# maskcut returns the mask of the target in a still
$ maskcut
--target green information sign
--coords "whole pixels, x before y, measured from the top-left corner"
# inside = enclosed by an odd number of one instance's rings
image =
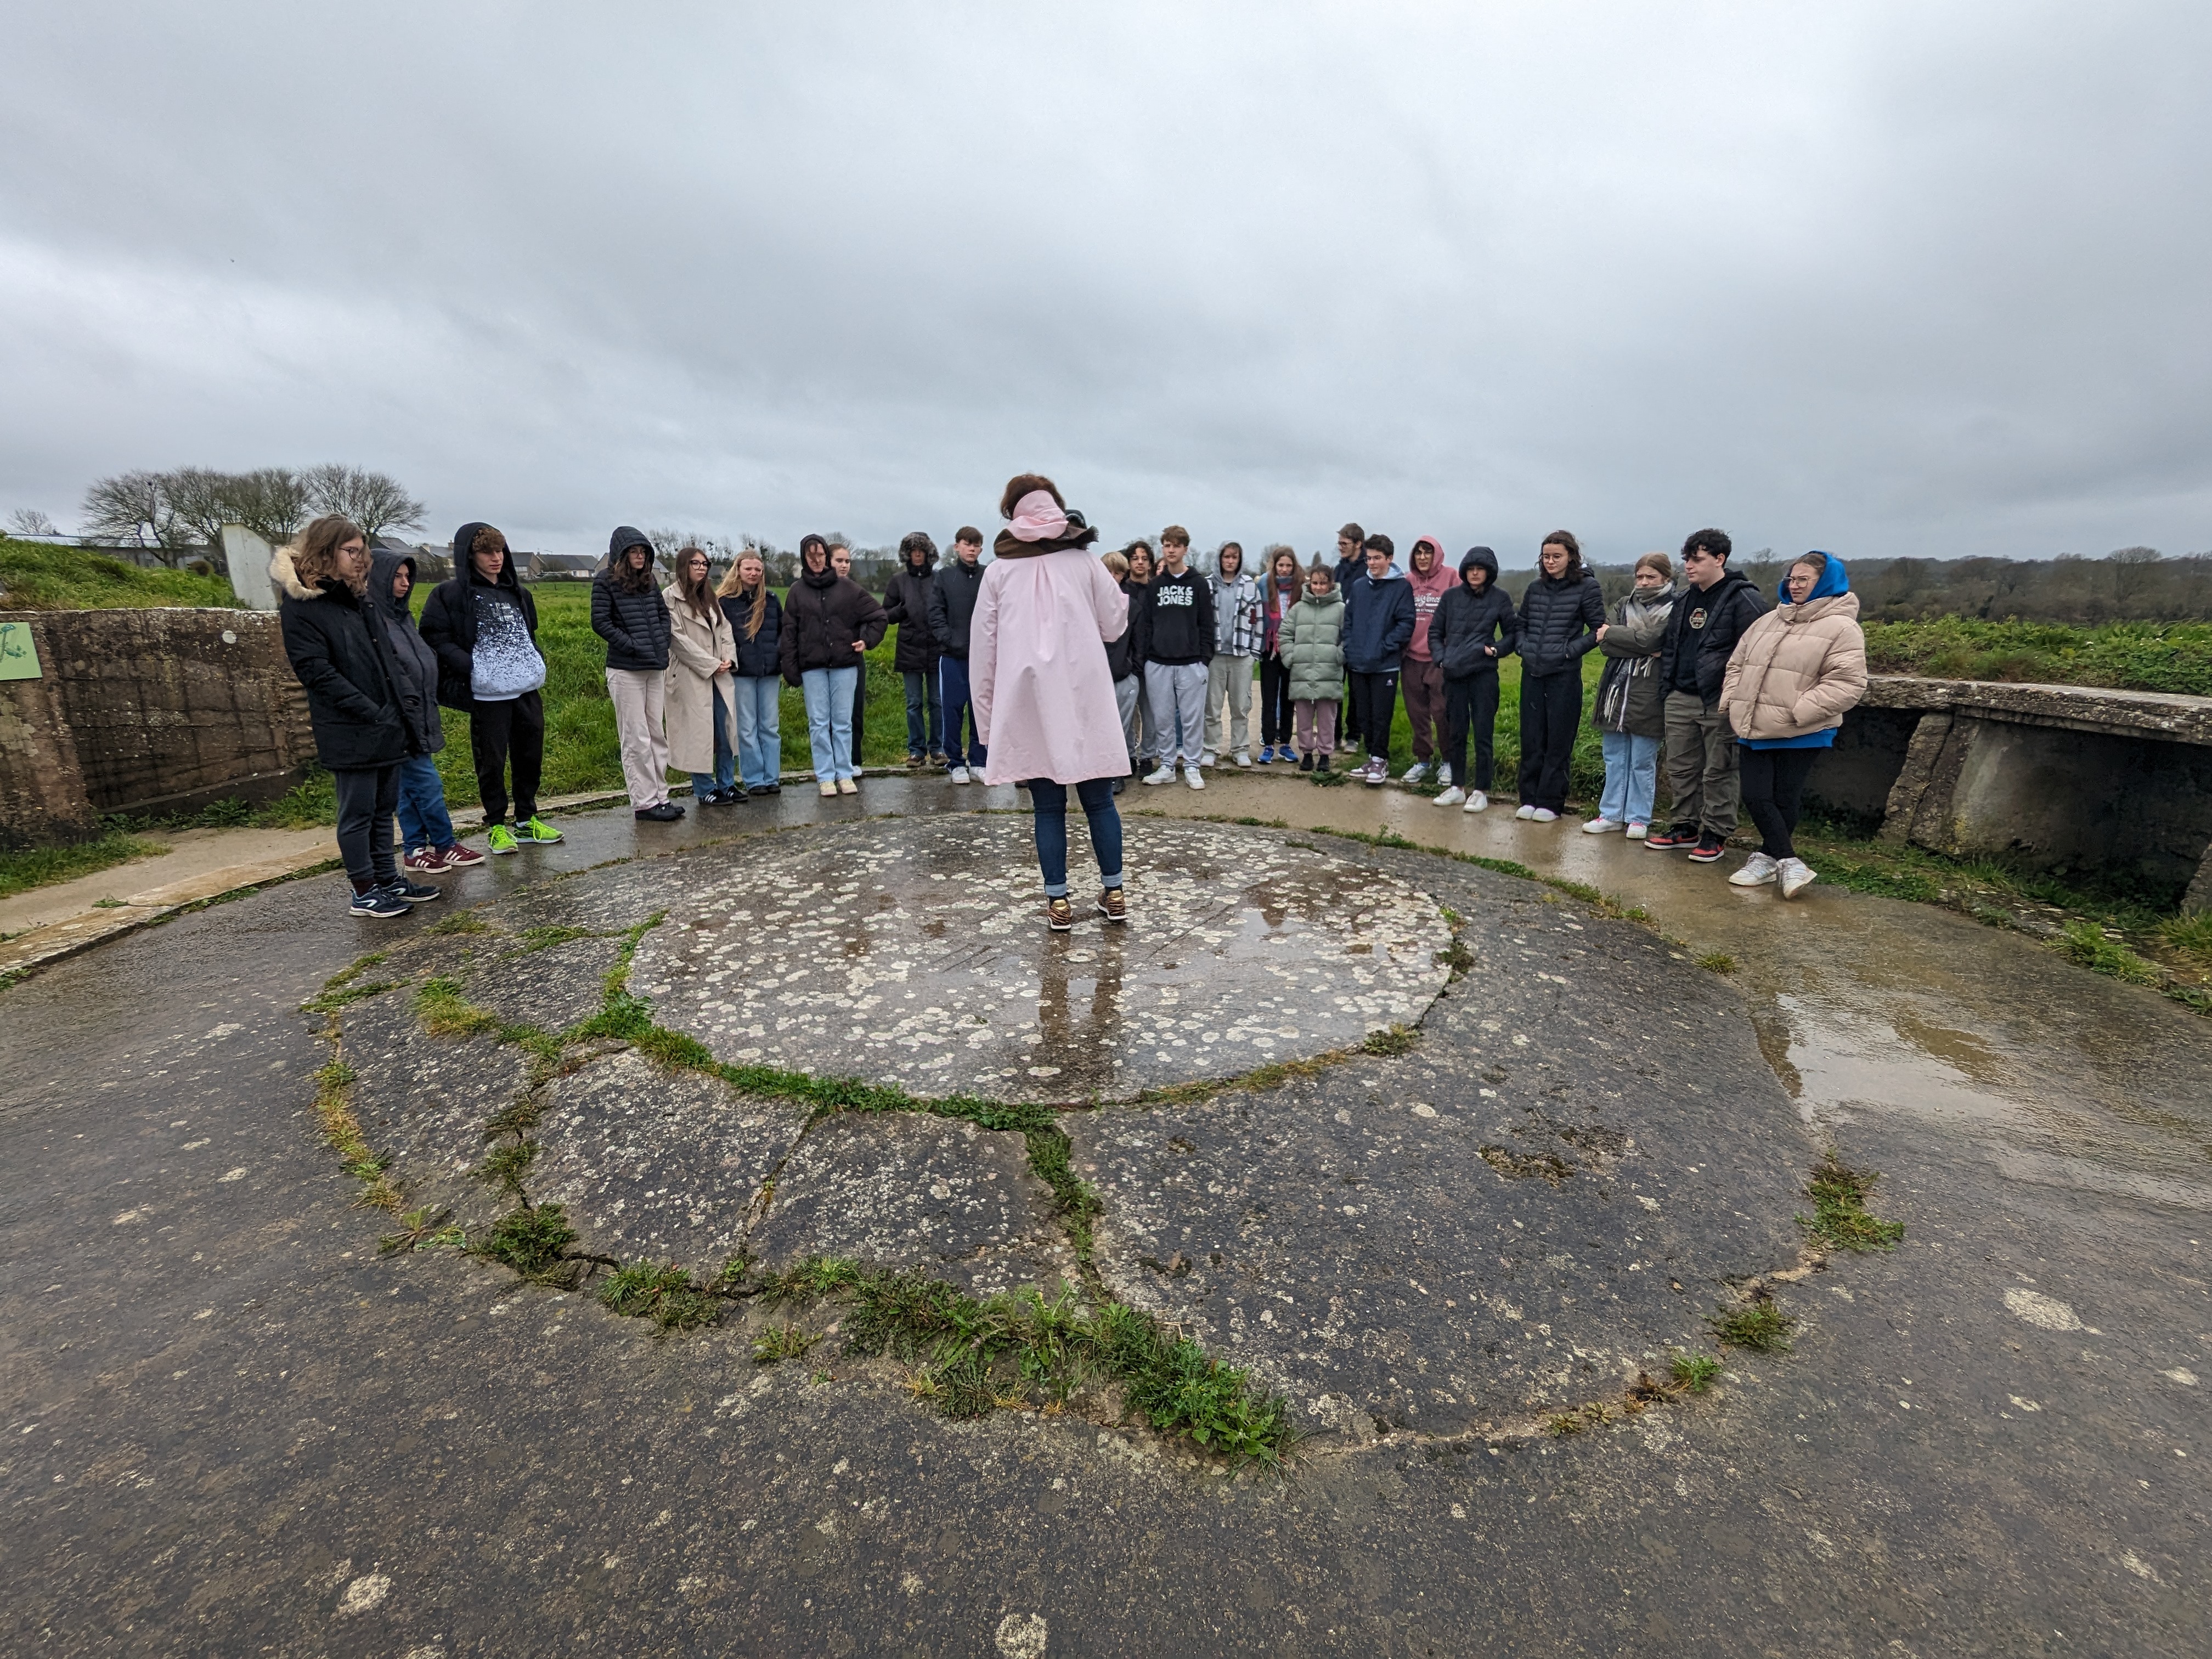
[[[43,678],[42,672],[31,629],[27,623],[0,620],[0,680],[35,679]]]

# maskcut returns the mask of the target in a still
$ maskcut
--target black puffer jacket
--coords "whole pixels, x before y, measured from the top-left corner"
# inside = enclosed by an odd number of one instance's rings
[[[827,568],[802,575],[785,596],[780,647],[781,665],[785,682],[796,687],[807,670],[860,666],[860,653],[852,649],[855,641],[872,648],[881,641],[888,624],[882,605],[858,585]]]
[[[1731,569],[1707,591],[1687,586],[1674,605],[1662,648],[1659,682],[1663,693],[1679,691],[1700,696],[1709,708],[1718,702],[1729,658],[1745,632],[1769,607],[1750,579]]]
[[[765,604],[759,633],[749,640],[745,632],[751,610],[751,600],[735,595],[722,598],[719,603],[732,626],[736,650],[734,674],[741,678],[776,678],[781,675],[781,648],[782,604],[763,578]]]
[[[1586,572],[1575,572],[1557,580],[1540,574],[1525,590],[1520,606],[1518,648],[1527,674],[1551,674],[1571,669],[1595,646],[1595,629],[1606,621],[1601,587],[1596,577]]]
[[[607,642],[607,668],[615,670],[665,671],[669,665],[671,623],[665,601],[653,575],[650,539],[633,527],[623,526],[612,532],[607,563],[593,578],[590,619],[594,632]],[[624,591],[621,565],[629,547],[641,545],[649,551],[642,592]]]
[[[1512,599],[1498,587],[1498,568],[1494,552],[1486,546],[1470,549],[1460,562],[1460,583],[1443,596],[1431,619],[1429,642],[1431,658],[1447,679],[1465,679],[1483,672],[1495,673],[1502,659],[1515,653],[1520,622]],[[1467,572],[1478,567],[1488,572],[1485,586],[1478,592],[1467,586]]]
[[[440,665],[438,701],[445,706],[465,712],[473,708],[473,653],[477,640],[477,613],[471,587],[484,584],[476,572],[471,552],[477,532],[492,526],[480,521],[470,521],[456,532],[453,544],[455,574],[435,588],[424,605],[420,622],[421,635],[437,653]],[[532,594],[520,583],[516,561],[510,549],[496,586],[509,591],[519,599],[526,625],[534,646],[538,622]]]
[[[446,746],[436,692],[439,676],[438,657],[417,631],[410,606],[417,564],[414,557],[380,550],[373,555],[368,595],[377,608],[398,675],[403,712],[422,754],[436,754]],[[404,568],[410,578],[409,597],[395,597],[392,591],[397,574]]]
[[[937,570],[932,580],[927,612],[930,630],[940,653],[963,659],[968,656],[972,617],[983,574],[980,561],[971,567],[956,556]]]
[[[894,657],[894,667],[901,673],[933,671],[939,653],[929,618],[929,608],[938,557],[933,547],[917,550],[924,555],[918,564],[909,554],[887,586],[883,602],[887,621],[899,629]]]
[[[422,750],[404,714],[402,680],[377,606],[336,579],[325,578],[312,589],[301,583],[294,566],[295,548],[277,549],[270,565],[271,579],[280,592],[280,624],[289,661],[307,695],[311,722],[320,763],[333,770],[369,769],[392,764]]]

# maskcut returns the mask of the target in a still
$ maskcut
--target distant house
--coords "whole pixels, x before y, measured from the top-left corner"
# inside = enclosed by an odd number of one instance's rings
[[[522,573],[532,580],[591,580],[601,562],[599,556],[588,554],[559,554],[524,552],[518,550],[515,554]]]

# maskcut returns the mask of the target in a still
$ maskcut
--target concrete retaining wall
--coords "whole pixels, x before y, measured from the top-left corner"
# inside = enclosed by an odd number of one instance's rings
[[[1956,856],[1993,854],[2053,874],[2114,874],[2137,884],[2155,901],[2212,908],[2212,699],[2084,688],[1878,677],[1808,781],[1808,800],[1837,815],[1879,828],[1882,838]]]
[[[0,682],[0,841],[18,847],[82,837],[103,813],[191,811],[223,797],[272,799],[296,784],[314,754],[305,698],[286,660],[275,615],[218,609],[148,609],[10,614],[9,621],[29,624],[43,670],[42,678]]]

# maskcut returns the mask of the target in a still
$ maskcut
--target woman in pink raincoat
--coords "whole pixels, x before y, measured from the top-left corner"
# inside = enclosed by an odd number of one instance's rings
[[[1022,783],[1030,793],[1050,929],[1067,932],[1075,923],[1066,872],[1066,793],[1072,783],[1085,813],[1103,884],[1096,910],[1111,924],[1127,921],[1121,871],[1122,833],[1112,785],[1128,770],[1128,757],[1105,647],[1127,630],[1128,601],[1102,562],[1087,551],[1098,533],[1065,502],[1050,479],[1030,473],[1009,481],[1000,509],[1011,524],[995,538],[994,562],[984,574],[971,623],[969,672],[978,746],[987,753],[986,784]]]

